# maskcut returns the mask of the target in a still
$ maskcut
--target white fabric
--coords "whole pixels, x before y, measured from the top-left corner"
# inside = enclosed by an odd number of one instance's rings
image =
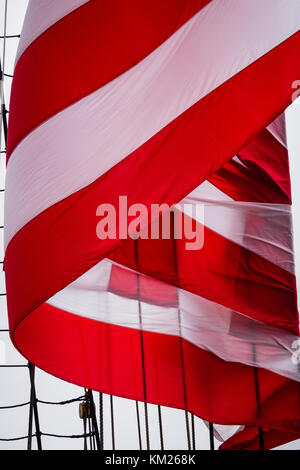
[[[171,335],[181,336],[198,347],[211,352],[226,361],[231,361],[264,368],[295,380],[300,381],[300,373],[297,366],[293,360],[293,343],[297,337],[285,331],[248,318],[223,306],[181,289],[177,289],[179,309],[175,305],[161,306],[141,301],[142,330]],[[48,302],[51,305],[77,315],[99,321],[130,328],[139,329],[141,325],[138,300],[130,298],[125,298],[108,291],[109,281],[112,262],[108,260],[103,260],[67,287],[53,296]],[[156,294],[170,288],[168,284],[156,280]],[[133,272],[124,267],[118,266],[123,271],[123,275]],[[140,273],[144,283],[150,279]],[[256,351],[256,361],[253,352],[254,344]]]
[[[54,24],[71,12],[90,0],[30,0],[27,9],[23,27],[15,61],[15,65],[23,53],[32,42]]]
[[[210,183],[206,181],[197,188],[181,202],[184,204],[190,204],[192,205],[203,204],[204,210],[204,225],[218,234],[255,253],[288,271],[294,273],[294,264],[292,234],[292,223],[291,206],[287,204],[280,204],[245,202],[235,201]]]
[[[299,30],[300,26],[300,0],[253,0],[249,2],[237,0],[214,0],[192,18],[151,54],[135,66],[103,87],[48,120],[26,137],[16,148],[9,160],[6,178],[5,231],[5,245],[29,221],[44,210],[92,182],[127,156],[200,99]]]
[[[231,437],[238,432],[242,431],[244,428],[244,426],[236,425],[221,425],[214,423],[213,426],[214,437],[220,441],[223,442],[227,440]],[[205,420],[203,420],[204,424],[209,428],[209,422]]]
[[[285,147],[287,148],[286,126],[285,121],[285,114],[283,113],[268,126],[267,128],[272,135]]]

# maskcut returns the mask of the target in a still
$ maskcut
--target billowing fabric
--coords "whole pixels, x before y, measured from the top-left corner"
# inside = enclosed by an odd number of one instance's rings
[[[299,75],[300,11],[299,0],[192,0],[128,0],[97,0],[83,1],[65,0],[61,2],[30,2],[20,43],[12,89],[9,125],[5,212],[5,267],[11,338],[22,354],[41,368],[65,380],[106,393],[188,410],[217,425],[215,431],[224,449],[258,449],[258,425],[264,429],[266,449],[300,437],[300,396],[297,345],[299,330],[292,236],[290,179],[283,113],[292,100],[291,83]],[[204,218],[185,213],[205,236],[201,250],[186,250],[186,238],[178,239],[172,229],[170,239],[98,239],[96,209],[102,203],[118,206],[119,196],[127,196],[128,206],[135,203],[175,205],[174,216],[188,207],[204,206]],[[220,425],[236,425],[234,434],[229,437]],[[152,217],[141,219],[141,232],[153,223]]]

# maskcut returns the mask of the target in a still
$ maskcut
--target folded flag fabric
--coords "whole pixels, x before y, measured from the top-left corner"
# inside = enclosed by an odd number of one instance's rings
[[[300,76],[300,5],[298,0],[163,0],[92,0],[30,1],[16,59],[9,119],[5,211],[5,268],[11,337],[16,347],[33,363],[60,378],[96,390],[138,400],[185,409],[217,425],[241,425],[230,438],[221,426],[214,427],[223,449],[250,449],[259,447],[258,427],[263,428],[266,449],[300,437],[298,346],[299,325],[293,251],[289,165],[283,112],[292,101],[294,81]],[[97,237],[98,208],[101,203],[115,208],[119,225],[130,229],[131,218],[122,218],[119,198],[126,197],[128,208],[137,203],[150,210],[152,204],[172,206],[170,237],[142,237],[155,221],[151,211],[149,217],[140,217],[139,237]],[[202,233],[203,243],[196,249],[187,249],[188,236],[176,237],[175,218],[183,214]],[[185,210],[202,206],[202,213]]]

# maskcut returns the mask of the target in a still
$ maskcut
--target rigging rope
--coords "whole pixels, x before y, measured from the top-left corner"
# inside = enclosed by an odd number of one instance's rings
[[[111,423],[112,441],[112,449],[115,450],[115,440],[114,423],[114,416],[113,399],[113,395],[110,395],[110,403],[111,419]]]
[[[91,436],[90,435],[89,433],[85,434],[74,435],[56,434],[40,432],[40,436],[45,436],[59,438],[63,438],[76,439],[83,438]],[[0,438],[0,441],[8,442],[11,441],[16,441],[24,439],[28,439],[31,435],[31,437],[36,437],[38,433],[34,433],[32,434],[19,437],[5,438]],[[93,432],[91,432],[91,435],[92,435],[96,434]]]
[[[94,437],[90,439],[91,447],[100,451],[101,447],[97,422],[96,415],[95,402],[94,404],[93,394],[92,390],[88,389],[87,388],[86,395],[86,400],[88,404],[90,412],[90,416],[88,416],[89,422],[89,426],[92,426],[93,434],[94,432]]]
[[[22,407],[30,404],[30,401],[29,401],[27,402],[26,402],[14,405],[0,406],[0,410],[9,409]]]
[[[28,362],[29,375],[30,379],[30,399],[29,422],[29,428],[28,435],[29,433],[28,444],[28,450],[32,449],[31,448],[32,436],[31,437],[32,431],[32,418],[34,418],[36,432],[37,446],[38,450],[42,450],[41,434],[40,430],[39,417],[38,412],[37,401],[35,387],[35,367],[33,363]]]
[[[158,416],[159,424],[160,436],[161,450],[164,450],[164,444],[163,431],[162,418],[161,407],[162,406],[158,405]]]
[[[100,450],[104,450],[104,432],[103,413],[103,394],[101,391],[99,394],[99,420],[100,438]]]
[[[179,335],[180,353],[182,374],[183,390],[185,409],[185,414],[186,430],[187,438],[188,450],[191,450],[191,440],[189,424],[189,420],[187,406],[187,395],[186,391],[185,372],[184,363],[183,344],[182,340],[181,319],[181,312],[179,307],[178,290],[176,286],[177,306],[178,315]],[[178,275],[177,256],[176,246],[175,231],[175,222],[174,213],[172,210],[170,214],[170,219],[172,222],[173,240],[173,244],[174,264],[176,276]]]
[[[0,368],[11,368],[9,367],[16,368],[25,368],[29,367],[25,364],[0,364]]]
[[[146,392],[146,383],[145,364],[144,349],[143,334],[142,313],[140,297],[140,281],[138,269],[137,270],[137,284],[138,304],[139,318],[140,340],[141,349],[142,369],[143,386],[144,398],[144,411],[145,419],[146,441],[146,446],[147,450],[150,450],[150,435],[149,430],[148,409],[148,405],[146,399],[147,399]],[[135,258],[137,269],[138,267],[138,250],[137,239],[134,243],[135,251]]]
[[[209,422],[209,429],[210,445],[210,450],[214,450],[214,432],[213,423]]]
[[[142,445],[141,428],[140,420],[139,409],[139,404],[137,400],[136,401],[136,409],[137,425],[138,433],[139,449],[142,450]]]
[[[7,39],[16,38],[20,38],[20,34],[16,34],[18,35],[0,35],[0,39]]]
[[[6,41],[7,37],[6,33],[7,25],[7,6],[8,8],[7,0],[5,0],[4,20],[4,24],[3,33],[4,33],[2,39],[4,39],[3,44],[2,54],[3,62],[3,71],[5,67],[5,61],[6,45]]]
[[[7,17],[7,0],[5,0],[4,20],[3,39],[2,60],[3,66],[3,70],[1,64],[1,59],[0,62],[0,92],[1,108],[2,122],[3,126],[5,143],[5,147],[6,147],[7,139],[7,121],[6,116],[7,112],[5,104],[4,93],[4,83],[3,79],[4,77],[3,73],[5,68],[5,61],[6,43],[6,39]],[[0,148],[1,146],[2,130],[2,126],[0,123]]]
[[[53,405],[63,405],[72,403],[80,401],[82,401],[85,397],[83,394],[82,396],[75,398],[67,400],[57,402],[53,401],[48,401],[37,399],[37,402],[42,404]]]
[[[47,433],[42,432],[41,435],[50,437],[61,438],[79,439],[82,438],[89,437],[89,433],[86,434],[72,435],[57,434]],[[94,434],[93,432],[92,434]]]
[[[66,438],[82,438],[90,436],[90,439],[95,439],[95,431],[82,435],[63,435],[44,433],[40,432],[37,404],[38,403],[53,405],[63,405],[75,402],[80,400],[85,397],[83,396],[59,402],[55,402],[43,400],[38,400],[36,397],[34,377],[35,367],[33,364],[29,363],[27,365],[23,364],[0,364],[0,367],[7,368],[14,368],[25,367],[29,369],[31,389],[30,394],[30,401],[13,405],[1,406],[0,410],[17,408],[30,405],[28,425],[28,433],[26,436],[7,438],[0,438],[0,441],[5,441],[5,442],[22,440],[23,439],[28,439],[28,444],[27,448],[31,449],[33,436],[37,438],[38,449],[41,449],[41,437],[42,435],[46,436]],[[3,70],[2,68],[0,59],[0,85],[1,111],[0,134],[0,146],[1,144],[2,124],[4,132],[5,149],[0,150],[1,155],[6,153],[7,135],[7,119],[6,117],[9,111],[6,109],[4,97],[4,77],[13,78],[13,74],[4,73],[5,65],[6,39],[11,38],[19,38],[21,35],[6,35],[8,5],[7,0],[5,0],[4,27],[4,34],[0,38],[4,39],[3,44],[2,56]],[[32,434],[33,417],[35,421],[36,432]],[[8,329],[1,329],[0,332],[8,332]],[[6,293],[0,293],[0,296],[6,296]],[[0,192],[5,192],[4,187]],[[0,264],[4,264],[4,262],[0,260]],[[91,446],[95,447],[95,442]],[[92,425],[89,421],[89,427]],[[0,228],[3,229],[3,224]]]
[[[29,435],[24,436],[11,438],[0,438],[0,441],[7,442],[12,441],[16,441],[26,439],[28,439]],[[36,434],[32,434],[32,437],[36,436],[34,435]]]
[[[192,412],[191,417],[191,421],[192,437],[192,449],[195,450],[196,448],[195,430],[195,416]]]

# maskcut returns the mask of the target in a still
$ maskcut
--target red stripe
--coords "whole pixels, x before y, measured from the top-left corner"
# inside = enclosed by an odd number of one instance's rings
[[[8,158],[16,146],[26,135],[43,122],[63,109],[99,88],[133,66],[149,54],[170,36],[211,0],[195,0],[187,2],[186,0],[133,0],[91,0],[59,21],[37,38],[22,55],[16,66],[12,88],[10,107],[11,113],[7,152]]]
[[[185,249],[185,239],[176,241],[176,268],[174,257],[174,240],[137,240],[139,264],[135,263],[135,252],[134,241],[129,241],[110,256],[113,260],[145,274],[177,286],[261,321],[285,328],[298,334],[298,321],[295,277],[281,268],[210,230],[205,227],[203,248],[198,251],[189,251]]]
[[[135,272],[128,270],[116,265],[112,265],[108,291],[127,298],[139,299],[140,301],[162,306],[174,307],[178,307],[177,295],[177,291],[175,287],[168,284],[164,284],[163,289],[160,281],[154,278],[146,277]]]
[[[153,202],[174,204],[180,200],[234,155],[263,128],[285,109],[291,99],[290,85],[299,71],[298,53],[300,45],[299,32],[263,58],[234,77],[180,116],[119,164],[92,184],[53,206],[28,223],[12,240],[7,248],[5,264],[9,314],[13,325],[51,296],[85,272],[111,251],[117,248],[123,242],[118,240],[99,241],[95,234],[96,222],[96,207],[102,202],[111,203],[117,208],[119,194],[128,196],[128,204],[143,203],[149,208]],[[294,328],[296,319],[294,278],[284,272],[283,280],[291,291],[292,305],[288,303],[287,311],[281,314],[282,323],[289,328]],[[245,101],[245,89],[252,100]],[[262,270],[265,264],[258,262],[257,269]],[[26,272],[18,267],[26,265]],[[277,71],[281,64],[281,74]],[[226,264],[231,263],[229,257]]]
[[[175,336],[147,332],[143,331],[144,363],[142,363],[140,331],[103,323],[73,315],[44,304],[24,320],[17,329],[15,337],[15,344],[29,360],[48,372],[73,383],[106,393],[143,401],[146,397],[148,402],[184,409],[184,389],[182,377],[181,347],[182,345],[187,408],[204,419],[222,424],[242,424],[253,425],[262,424],[269,429],[277,428],[282,431],[299,428],[300,411],[299,404],[299,384],[288,379],[262,369],[258,371],[261,401],[261,418],[257,413],[256,394],[253,368],[240,364],[227,362]],[[146,393],[143,388],[143,368],[145,372]]]
[[[219,450],[260,450],[258,428],[254,427],[248,426],[240,432],[234,435],[220,446]],[[286,426],[288,430],[284,431],[276,429],[263,429],[264,445],[264,449],[271,449],[300,438],[300,428],[299,423],[296,419],[293,423],[292,421]],[[295,430],[293,433],[293,427]]]
[[[277,187],[278,193],[280,192],[282,197],[281,202],[290,203],[291,201],[291,187],[289,173],[289,162],[287,149],[283,146],[266,130],[265,130],[238,153],[241,161],[253,168],[253,172],[258,178],[261,173],[261,179],[265,181],[265,185]],[[271,201],[274,202],[279,202],[279,196],[278,199]],[[267,194],[268,189],[266,189]]]
[[[244,201],[284,204],[291,204],[291,192],[289,170],[288,154],[287,149],[283,146],[265,129],[240,151],[238,156],[246,167],[233,160],[228,163],[209,178],[209,181],[225,193],[235,200]]]

